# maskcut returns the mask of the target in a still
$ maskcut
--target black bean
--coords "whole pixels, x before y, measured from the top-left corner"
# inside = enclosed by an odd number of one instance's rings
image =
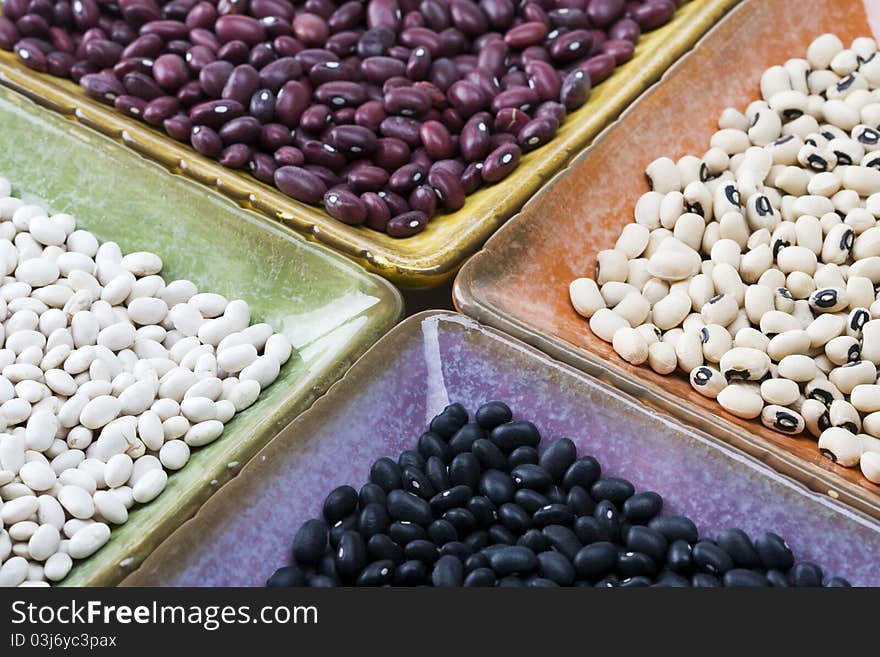
[[[541,437],[537,428],[533,423],[526,421],[514,421],[495,427],[490,434],[490,440],[498,446],[503,452],[508,453],[512,452],[516,447],[525,446],[537,447],[540,442]]]
[[[621,526],[621,519],[620,514],[616,507],[609,500],[603,500],[596,505],[593,515],[598,524],[601,539],[607,541],[618,541],[620,536]]]
[[[475,551],[481,550],[490,544],[490,538],[487,530],[481,529],[473,532],[462,541],[472,550]]]
[[[598,521],[593,517],[585,516],[576,518],[573,528],[576,535],[583,545],[588,545],[596,542],[602,540],[603,531]]]
[[[510,476],[503,472],[494,469],[484,472],[480,479],[479,488],[480,493],[484,495],[497,506],[501,505],[512,500],[515,493],[515,485]]]
[[[761,562],[757,552],[752,542],[746,533],[741,530],[736,528],[731,528],[720,532],[715,542],[730,555],[736,565],[742,568],[751,569],[760,567]]]
[[[402,470],[402,484],[403,490],[429,500],[435,495],[435,490],[428,477],[423,471],[406,465]]]
[[[468,487],[473,490],[476,490],[479,484],[480,476],[480,464],[477,458],[471,453],[465,452],[455,456],[449,466],[449,477],[451,482],[455,485],[463,485]]]
[[[386,493],[390,491],[401,487],[401,473],[400,468],[394,461],[386,457],[384,457],[374,462],[371,468],[370,475],[370,481],[380,486]]]
[[[498,518],[496,506],[486,497],[481,495],[472,497],[467,503],[467,508],[473,515],[479,527],[485,528],[490,526],[496,522]]]
[[[498,581],[497,586],[503,588],[520,588],[526,586],[525,582],[522,578],[514,576],[505,577]]]
[[[527,574],[534,570],[537,564],[537,560],[535,554],[527,548],[515,545],[513,546],[506,546],[498,550],[492,552],[489,557],[491,566],[497,575],[502,577],[516,573],[523,574]]]
[[[388,530],[388,534],[394,542],[402,547],[415,540],[426,539],[427,535],[425,528],[409,522],[392,522]]]
[[[456,557],[463,563],[468,557],[472,555],[473,551],[468,545],[458,541],[452,541],[443,545],[440,549],[441,557],[447,555],[451,555]]]
[[[622,508],[624,502],[634,494],[634,487],[630,482],[624,479],[608,476],[610,477],[603,477],[594,483],[590,489],[591,496],[597,501],[604,500],[610,500],[617,508]]]
[[[367,565],[361,572],[356,581],[357,586],[375,587],[382,586],[391,582],[395,576],[396,566],[394,562],[389,560],[379,560]]]
[[[509,466],[508,460],[498,446],[488,439],[482,438],[475,441],[471,448],[474,455],[478,460],[481,467],[485,470],[506,470]]]
[[[333,525],[329,532],[329,541],[331,546],[335,547],[337,546],[342,535],[346,531],[358,529],[358,513],[353,513],[353,514],[344,518]]]
[[[672,542],[669,547],[666,557],[666,563],[670,570],[680,574],[688,574],[693,568],[693,562],[692,549],[689,543],[681,538]]]
[[[443,518],[449,521],[456,529],[461,537],[473,531],[477,526],[477,521],[473,514],[468,509],[459,507],[448,510],[443,514]]]
[[[562,487],[555,485],[550,485],[544,492],[545,495],[550,503],[561,504],[567,504],[567,496],[565,491]]]
[[[625,535],[626,545],[629,550],[646,554],[652,558],[658,564],[665,562],[668,549],[668,543],[665,537],[657,531],[644,526],[631,526]]]
[[[598,480],[601,475],[601,467],[594,457],[589,456],[585,456],[574,462],[566,471],[564,475],[562,484],[564,488],[569,489],[575,485],[579,485],[588,490],[589,490],[594,482]]]
[[[578,577],[595,583],[610,573],[616,565],[618,556],[618,550],[612,543],[603,541],[586,546],[579,551],[573,560],[573,564]]]
[[[434,488],[441,491],[448,489],[451,487],[445,462],[435,455],[427,458],[425,472]]]
[[[368,538],[374,534],[382,534],[387,532],[390,525],[391,519],[385,505],[376,503],[370,503],[363,507],[359,515],[358,524],[359,530],[364,537]],[[399,520],[412,520],[409,518],[395,518]]]
[[[533,515],[533,521],[536,527],[543,527],[552,524],[556,524],[569,525],[573,523],[575,518],[571,510],[564,504],[553,503],[539,508]]]
[[[308,586],[312,588],[330,588],[340,586],[338,579],[323,575],[311,575],[308,580]]]
[[[735,568],[725,573],[722,580],[725,587],[768,587],[770,584],[765,575],[757,571],[741,568]]]
[[[428,526],[432,521],[433,517],[431,507],[427,501],[422,498],[399,489],[388,492],[387,505],[388,512],[393,520],[404,521],[409,521],[424,526]]]
[[[599,581],[593,586],[596,588],[613,588],[621,586],[621,581],[617,576],[612,574],[605,577]]]
[[[623,588],[650,587],[653,583],[651,579],[648,576],[640,575],[629,577],[621,581],[620,587]]]
[[[329,577],[335,580],[339,580],[339,575],[336,568],[335,551],[328,551],[323,556],[319,562],[316,569],[319,574]]]
[[[852,586],[850,582],[844,578],[840,577],[831,577],[825,584],[826,587],[850,587]]]
[[[468,415],[466,409],[459,404],[453,404],[446,407],[443,412],[435,417],[430,424],[430,430],[437,434],[443,438],[448,439],[466,423],[468,419]]]
[[[729,554],[713,542],[706,540],[700,540],[693,546],[692,556],[694,561],[698,568],[710,574],[718,576],[722,575],[729,570],[733,569],[734,563]]]
[[[410,450],[406,450],[401,453],[398,459],[398,465],[403,470],[408,467],[418,470],[423,472],[426,464],[425,458],[416,451]]]
[[[526,488],[539,491],[547,489],[552,483],[552,478],[544,468],[539,465],[527,464],[523,464],[515,468],[511,471],[510,475],[516,485],[520,488]]]
[[[657,577],[655,586],[662,587],[687,588],[691,586],[690,580],[679,574],[669,570],[663,570]]]
[[[573,560],[583,545],[578,536],[569,528],[565,526],[557,524],[553,524],[543,528],[542,533],[552,548],[566,556],[569,560]]]
[[[532,527],[532,518],[530,514],[517,504],[509,502],[501,505],[498,511],[498,516],[501,523],[511,531],[520,535]]]
[[[525,464],[539,464],[539,456],[537,451],[535,448],[527,446],[521,446],[512,451],[507,460],[509,467],[514,468],[517,466]]]
[[[496,577],[494,571],[487,567],[480,567],[470,571],[464,581],[464,587],[493,587],[496,582]]]
[[[499,524],[495,524],[490,527],[488,531],[489,540],[492,544],[513,545],[517,543],[517,537],[513,532],[503,525]]]
[[[433,512],[439,515],[452,508],[464,506],[471,498],[473,493],[471,488],[465,485],[458,485],[441,492],[432,497],[430,501],[430,507]]]
[[[350,486],[343,485],[336,488],[327,496],[324,502],[322,512],[327,523],[331,526],[341,519],[351,514],[356,510],[358,502],[358,494],[356,490]]]
[[[528,512],[532,514],[540,508],[550,503],[550,500],[545,496],[535,491],[527,489],[518,489],[514,496],[514,501]]]
[[[792,584],[796,587],[822,587],[823,575],[822,569],[816,564],[809,562],[797,562],[789,573],[789,578]]]
[[[450,452],[448,447],[441,437],[435,433],[429,431],[421,435],[418,442],[419,453],[427,460],[433,457],[439,458],[442,462],[446,462],[450,456]]]
[[[775,569],[771,569],[766,572],[766,577],[772,587],[782,588],[789,587],[790,583],[788,577],[781,571]]]
[[[459,428],[449,440],[448,444],[452,454],[456,455],[470,450],[475,441],[485,437],[485,431],[477,424],[473,423],[469,423]]]
[[[794,557],[789,547],[781,537],[773,533],[768,532],[756,538],[754,542],[755,548],[764,567],[769,570],[774,569],[785,572],[792,568],[794,564]]]
[[[662,497],[658,494],[654,492],[646,491],[634,495],[625,501],[622,509],[625,516],[630,522],[637,523],[644,523],[649,521],[661,511],[663,502]]]
[[[520,545],[529,549],[536,553],[542,552],[548,549],[550,543],[541,531],[533,528],[526,531],[517,541],[517,545]]]
[[[416,586],[424,583],[428,574],[428,570],[426,566],[422,561],[416,560],[409,560],[399,565],[396,570],[394,576],[394,583],[403,586]]]
[[[266,583],[266,587],[300,587],[306,585],[307,579],[305,572],[296,566],[286,566],[276,570]]]
[[[367,542],[367,551],[370,559],[375,561],[382,560],[392,560],[395,564],[402,561],[403,555],[403,549],[386,534],[374,534]]]
[[[292,549],[294,559],[300,564],[310,565],[318,562],[327,546],[328,527],[322,520],[312,519],[304,523],[295,536]]]
[[[337,571],[341,577],[353,579],[357,576],[367,563],[367,553],[366,546],[363,539],[359,533],[355,531],[347,531],[342,534],[336,553],[335,560]]]
[[[436,545],[441,546],[449,542],[458,540],[458,533],[453,525],[449,521],[442,519],[437,519],[428,526],[428,536]]]
[[[416,559],[428,564],[434,563],[440,557],[438,547],[433,543],[427,540],[422,539],[418,539],[408,543],[404,549],[404,554],[407,560]]]
[[[549,446],[540,457],[539,463],[548,473],[553,480],[557,482],[561,482],[568,468],[573,464],[577,457],[577,452],[576,447],[570,439],[563,438],[556,441]]]
[[[583,516],[587,516],[593,513],[596,503],[587,491],[582,486],[573,486],[568,492],[565,502],[575,515],[579,517]]]
[[[689,543],[695,543],[698,538],[698,534],[696,526],[690,519],[683,516],[669,515],[664,516],[658,516],[649,522],[648,526],[662,534],[668,541],[673,542],[679,539],[683,539]]]
[[[695,573],[691,580],[691,585],[696,588],[711,588],[720,587],[722,584],[718,578],[712,575],[705,573]]]
[[[464,568],[462,563],[457,557],[450,555],[443,555],[435,564],[431,576],[431,581],[434,587],[457,587],[462,585],[464,578]]]
[[[484,404],[477,410],[475,417],[478,424],[486,430],[491,430],[500,425],[510,422],[512,418],[512,413],[510,408],[502,402],[498,401],[492,401]]]

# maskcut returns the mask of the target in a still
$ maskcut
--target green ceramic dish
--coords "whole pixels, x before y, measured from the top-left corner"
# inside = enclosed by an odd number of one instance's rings
[[[208,497],[237,473],[241,466],[346,371],[349,365],[400,318],[403,306],[398,292],[389,284],[323,247],[311,244],[278,224],[240,208],[214,192],[168,172],[100,134],[50,112],[9,91],[0,89],[0,174],[11,180],[15,194],[44,200],[54,210],[75,214],[81,226],[94,232],[101,239],[118,241],[123,251],[151,250],[163,257],[165,279],[188,278],[205,290],[248,301],[254,320],[267,322],[290,337],[297,351],[281,371],[281,375],[256,404],[230,422],[220,440],[195,452],[185,468],[172,476],[162,497],[130,514],[128,523],[114,530],[110,543],[90,558],[76,565],[63,585],[113,585],[135,569],[169,533],[195,513]]]

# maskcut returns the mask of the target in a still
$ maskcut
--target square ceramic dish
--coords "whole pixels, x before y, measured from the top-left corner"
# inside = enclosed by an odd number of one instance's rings
[[[573,310],[567,293],[570,280],[594,272],[596,251],[612,247],[624,225],[631,221],[636,200],[648,189],[644,168],[657,157],[705,153],[722,110],[729,105],[741,109],[757,97],[761,73],[770,66],[804,54],[809,43],[825,31],[835,32],[846,42],[859,35],[880,35],[880,2],[873,0],[747,0],[732,12],[613,125],[523,208],[522,212],[492,238],[459,274],[454,292],[457,307],[465,313],[531,343],[551,355],[572,364],[743,449],[820,492],[843,499],[874,516],[880,518],[880,488],[867,481],[857,469],[844,469],[821,456],[812,439],[787,437],[763,427],[760,422],[740,420],[722,410],[714,401],[695,393],[684,376],[662,377],[648,368],[630,366],[590,331],[586,321]]]
[[[161,546],[123,585],[178,586],[261,586],[276,568],[289,562],[291,538],[306,519],[320,516],[324,496],[340,484],[360,486],[367,481],[373,460],[413,448],[432,417],[452,401],[462,402],[473,413],[480,403],[499,398],[509,403],[516,417],[534,421],[546,439],[569,437],[578,445],[578,454],[594,454],[605,471],[631,479],[639,490],[655,490],[665,497],[665,512],[689,514],[706,534],[738,525],[752,536],[772,529],[787,539],[797,555],[861,585],[880,585],[876,558],[880,550],[880,524],[773,472],[770,468],[701,433],[685,427],[604,384],[525,345],[460,315],[431,311],[408,318],[368,351],[337,384],[257,455],[242,472]]]
[[[524,157],[519,168],[501,184],[488,187],[469,197],[462,211],[435,218],[421,235],[398,240],[369,229],[348,226],[329,217],[322,209],[302,204],[244,173],[229,170],[160,132],[87,98],[77,84],[24,68],[12,53],[0,51],[0,81],[70,118],[75,118],[134,148],[144,156],[157,160],[174,173],[185,174],[226,194],[244,206],[253,208],[281,221],[312,239],[333,247],[394,282],[409,287],[433,287],[452,277],[465,258],[475,252],[496,228],[516,212],[543,184],[680,56],[738,0],[692,0],[683,5],[669,24],[644,36],[638,44],[634,58],[595,90],[587,104],[569,117],[553,142]]]
[[[166,172],[104,136],[62,118],[5,89],[0,89],[0,174],[10,178],[15,194],[42,199],[54,210],[68,212],[102,240],[116,240],[124,251],[152,250],[164,260],[163,276],[189,279],[205,290],[248,301],[256,321],[265,321],[290,337],[297,351],[259,401],[228,424],[221,439],[195,452],[186,468],[171,476],[165,492],[155,501],[132,512],[126,524],[114,530],[110,542],[89,559],[75,565],[64,585],[112,585],[137,566],[167,535],[191,514],[296,415],[306,409],[365,349],[396,322],[402,310],[399,294],[385,281],[323,247],[306,243],[300,236],[264,218],[241,209],[215,193]]]

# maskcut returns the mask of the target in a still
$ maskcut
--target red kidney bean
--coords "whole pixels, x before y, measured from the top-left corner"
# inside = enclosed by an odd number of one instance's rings
[[[97,25],[100,15],[98,6],[95,0],[76,0],[72,5],[72,9],[73,19],[77,27],[82,31],[84,31]],[[6,5],[10,4],[7,0]]]
[[[549,142],[556,134],[558,127],[558,122],[551,118],[541,117],[529,121],[517,134],[517,142],[523,152],[527,152],[535,149]]]
[[[262,182],[269,184],[273,184],[280,189],[275,179],[274,175],[279,167],[275,163],[272,157],[264,153],[254,152],[248,165],[249,171],[253,177]]]
[[[374,132],[364,127],[353,125],[342,125],[330,129],[325,136],[326,142],[339,151],[353,158],[367,156],[374,152],[378,145],[378,140]]]
[[[356,107],[366,100],[366,94],[363,85],[357,83],[346,81],[336,81],[323,84],[315,89],[315,96],[318,101],[334,108],[339,108],[347,106]]]
[[[327,20],[328,27],[334,33],[353,29],[358,26],[363,16],[363,8],[360,2],[356,0],[351,0],[340,5]]]
[[[496,29],[503,30],[508,28],[512,23],[515,16],[515,10],[514,3],[510,0],[480,0],[479,6],[488,18],[489,25]]]
[[[589,54],[592,48],[593,40],[591,32],[588,30],[579,29],[568,32],[552,40],[548,48],[549,55],[556,61],[562,64],[568,64],[581,59]]]
[[[553,27],[558,28],[562,27],[570,29],[584,29],[590,27],[590,20],[585,12],[579,9],[567,8],[561,8],[549,12],[548,17]]]
[[[491,103],[492,111],[497,113],[506,108],[514,108],[524,112],[530,112],[536,108],[540,100],[538,94],[532,89],[528,87],[517,87],[502,92],[495,96]]]
[[[426,22],[423,16],[417,12],[413,11],[408,13],[404,16],[402,24],[404,28],[417,27],[425,27]]]
[[[507,69],[508,53],[508,46],[503,40],[495,40],[481,48],[479,52],[477,64],[480,68],[484,69],[493,76],[499,77],[503,75]]]
[[[149,124],[156,126],[163,125],[164,121],[173,116],[178,112],[180,104],[176,97],[170,96],[162,96],[148,102],[144,110],[143,115],[144,121]]]
[[[320,133],[333,123],[333,115],[331,109],[325,105],[312,105],[305,110],[300,118],[299,127],[304,130],[314,133]]]
[[[429,73],[429,81],[443,91],[447,91],[460,77],[457,67],[453,61],[447,58],[443,58],[435,60],[431,65]]]
[[[453,144],[451,136],[446,126],[437,121],[427,121],[422,124],[420,131],[420,135],[422,143],[429,156],[435,160],[447,159],[453,155]]]
[[[301,13],[294,18],[292,23],[293,27],[294,36],[307,46],[317,47],[323,45],[329,36],[329,28],[325,20],[316,14],[306,13]]]
[[[113,75],[102,73],[86,74],[81,78],[79,82],[85,93],[91,97],[106,103],[113,103],[116,97],[125,93],[124,87]],[[42,58],[45,66],[45,57]]]
[[[388,222],[391,217],[391,213],[386,203],[381,196],[373,192],[364,192],[360,197],[365,206],[366,212],[366,219],[365,224],[369,227],[375,230],[384,231]]]
[[[167,119],[163,123],[163,127],[168,134],[176,140],[185,142],[188,141],[192,130],[192,123],[188,116],[184,114],[179,114]]]
[[[600,28],[604,28],[610,25],[623,15],[625,7],[625,0],[590,0],[587,10],[587,15],[593,25]]]
[[[379,56],[385,54],[387,49],[394,45],[397,38],[395,33],[392,29],[382,26],[366,30],[357,43],[357,53],[360,57],[365,58],[372,56]]]
[[[47,20],[38,14],[30,13],[17,20],[15,24],[18,30],[22,35],[43,38],[48,36],[50,26]]]
[[[410,209],[407,200],[400,195],[388,189],[383,189],[376,193],[384,200],[392,216],[395,216],[406,212]]]
[[[489,183],[494,183],[498,182],[507,176],[518,166],[521,155],[521,149],[515,144],[505,144],[495,149],[485,160],[481,172],[483,180]]]
[[[174,92],[189,80],[189,72],[183,58],[175,54],[165,54],[156,59],[152,69],[153,77],[161,88],[170,92]]]
[[[430,157],[424,149],[420,147],[412,151],[410,163],[425,170],[429,170],[433,162]]]
[[[193,129],[190,136],[190,141],[194,149],[199,153],[207,157],[216,159],[222,153],[223,147],[223,143],[216,131],[209,127],[197,125]]]
[[[670,0],[647,0],[644,4],[640,5],[633,10],[630,16],[643,30],[649,30],[661,26],[670,20],[674,14],[676,7],[675,3]]]
[[[191,42],[184,40],[171,40],[165,46],[165,50],[169,53],[175,54],[184,57],[192,46]]]
[[[537,94],[542,101],[554,101],[558,99],[561,91],[562,83],[559,74],[556,69],[546,62],[538,61],[531,61],[525,65],[525,71],[528,78],[528,84]]]
[[[412,236],[424,230],[429,219],[425,213],[418,211],[409,211],[394,217],[386,224],[386,231],[389,236],[400,238]]]
[[[57,51],[46,56],[46,62],[47,72],[58,77],[67,77],[70,73],[72,67],[76,61],[73,55],[65,52]]]
[[[450,57],[455,56],[465,51],[469,47],[469,42],[466,36],[457,28],[448,28],[439,34],[441,47],[441,52],[443,56]]]
[[[338,174],[326,167],[316,164],[304,164],[302,168],[303,168],[319,177],[323,181],[327,188],[342,184],[342,179]]]
[[[32,48],[41,52],[42,54],[47,55],[55,51],[54,45],[44,40],[34,37],[23,37],[17,42],[16,46]]]
[[[374,132],[378,131],[380,125],[387,115],[384,109],[382,101],[368,101],[359,106],[356,110],[354,120],[355,124],[368,128]]]
[[[49,31],[49,39],[57,51],[61,51],[69,54],[75,51],[74,43],[70,35],[60,27],[53,27]]]
[[[427,93],[431,100],[431,105],[434,110],[441,110],[447,108],[447,100],[445,94],[437,87],[431,83],[426,81],[418,81],[414,83],[413,87],[421,90]]]
[[[373,154],[373,161],[380,167],[389,171],[393,171],[410,161],[411,150],[407,143],[399,139],[390,137],[383,137],[378,140],[376,149]]]
[[[380,167],[367,164],[358,167],[352,170],[347,174],[346,179],[351,188],[358,192],[373,192],[382,189],[388,182],[390,177],[388,171]]]
[[[412,51],[405,66],[405,73],[408,78],[412,80],[424,80],[427,76],[431,68],[432,60],[430,53],[426,48],[420,47],[416,47]]]
[[[406,75],[407,69],[407,65],[402,61],[386,56],[376,56],[367,58],[362,60],[360,69],[367,80],[375,84],[381,84],[391,77]]]
[[[602,52],[613,57],[616,65],[620,65],[628,61],[633,57],[634,51],[634,45],[632,41],[622,39],[616,40],[609,40],[604,43],[602,47]]]
[[[484,111],[471,117],[462,129],[460,136],[459,147],[462,155],[467,162],[480,161],[484,159],[489,151],[491,115]]]
[[[234,169],[242,168],[251,160],[252,154],[251,148],[245,144],[241,143],[235,143],[223,149],[218,161],[223,166]]]
[[[619,39],[623,39],[635,42],[639,37],[641,33],[641,29],[638,23],[629,18],[623,18],[614,23],[608,32],[608,38],[614,40]]]
[[[279,93],[276,101],[275,110],[276,118],[282,123],[292,128],[296,127],[302,114],[308,106],[310,97],[310,90],[299,81],[290,81],[285,84]]]
[[[554,119],[559,125],[565,120],[566,114],[566,109],[561,103],[553,101],[547,101],[538,106],[534,114],[535,118],[545,117]]]
[[[261,89],[253,94],[249,102],[249,114],[257,119],[264,124],[269,123],[274,119],[276,98],[274,93],[268,89]]]
[[[549,30],[552,25],[546,12],[540,4],[536,2],[528,2],[523,5],[522,11],[523,17],[525,21],[542,23]]]
[[[506,91],[520,87],[524,87],[528,86],[528,78],[523,71],[512,71],[504,76],[501,81],[502,90]]]
[[[183,85],[178,91],[176,96],[181,105],[187,107],[194,105],[206,99],[198,81],[194,80]]]
[[[308,163],[316,164],[336,172],[342,169],[346,164],[346,159],[344,155],[328,144],[317,140],[307,140],[300,145],[300,147]]]
[[[184,59],[190,70],[197,75],[199,74],[204,67],[216,60],[216,55],[208,48],[204,46],[192,46],[184,56]]]
[[[433,188],[427,184],[416,188],[410,193],[408,200],[410,207],[414,210],[423,212],[429,219],[436,214],[437,206],[437,197]]]
[[[440,203],[448,212],[453,212],[460,209],[464,206],[465,198],[465,192],[459,176],[445,168],[434,168],[429,172],[428,181],[429,185],[433,188]]]
[[[300,166],[305,162],[305,158],[301,151],[297,148],[292,146],[283,146],[275,150],[273,157],[278,166]]]
[[[127,74],[134,72],[141,73],[148,76],[152,79],[152,71],[154,60],[149,58],[130,58],[119,61],[112,69],[114,75],[120,79],[124,78]]]
[[[249,48],[245,42],[238,40],[228,42],[221,46],[217,52],[218,59],[222,59],[235,65],[242,64],[247,62],[250,54]]]
[[[585,103],[589,95],[591,88],[591,77],[586,71],[579,68],[572,71],[564,78],[561,89],[560,96],[560,101],[567,111],[572,111],[578,108]]]
[[[393,172],[390,177],[388,183],[388,187],[393,191],[399,194],[407,194],[415,187],[423,183],[427,178],[427,170],[415,163],[404,165]]]
[[[138,119],[142,119],[147,103],[146,101],[135,96],[127,95],[121,95],[116,98],[114,102],[114,107],[119,111],[134,117]]]
[[[206,29],[197,28],[190,31],[189,38],[193,44],[203,46],[209,49],[216,54],[221,48],[220,42],[214,34]]]
[[[309,69],[308,78],[314,88],[332,82],[351,82],[358,77],[356,71],[343,62],[329,61],[327,62],[320,62],[316,64]]]
[[[130,72],[124,76],[122,81],[127,93],[142,99],[146,101],[150,101],[160,96],[164,95],[164,91],[156,83],[152,77],[143,73],[137,72]]]
[[[273,152],[282,147],[290,145],[293,140],[292,131],[286,126],[276,123],[270,123],[262,126],[260,137],[260,144],[262,148],[268,151]]]
[[[204,1],[194,5],[187,14],[185,21],[185,25],[191,30],[197,28],[203,28],[208,29],[213,26],[218,16],[215,5],[210,2]]]
[[[114,20],[110,32],[111,39],[123,46],[131,42],[137,35],[136,31],[127,23],[122,20]]]
[[[287,56],[276,60],[262,68],[259,72],[259,81],[262,86],[276,93],[287,81],[296,79],[302,74],[302,68],[298,61],[292,57]]]
[[[447,97],[452,106],[457,110],[462,117],[467,118],[487,107],[487,98],[481,88],[471,82],[463,80],[461,80],[451,85],[447,93]]]
[[[401,140],[411,147],[417,147],[420,143],[420,122],[401,116],[390,116],[380,123],[379,130],[383,137],[393,137]]]
[[[400,43],[405,46],[411,48],[422,47],[426,48],[433,57],[438,57],[443,55],[443,45],[440,36],[435,32],[427,28],[417,27],[411,27],[402,31],[399,36]]]
[[[255,142],[259,137],[261,130],[261,124],[256,118],[249,116],[242,116],[231,120],[224,124],[218,133],[224,144],[242,143],[247,144]]]
[[[327,186],[318,176],[306,169],[295,166],[283,166],[274,171],[274,181],[279,190],[295,199],[306,203],[317,204],[322,200],[327,190]]]
[[[593,55],[600,54],[603,46],[607,39],[605,32],[602,30],[595,29],[591,30],[592,40],[592,48],[590,54]]]
[[[237,101],[231,100],[213,100],[200,103],[190,109],[189,115],[195,125],[205,125],[215,129],[219,129],[227,122],[242,115],[244,112],[242,104]]]
[[[75,83],[79,84],[84,76],[98,72],[98,69],[92,64],[84,60],[79,60],[71,67],[70,76]]]
[[[432,100],[430,95],[423,89],[416,87],[395,87],[384,94],[384,109],[390,114],[397,114],[408,117],[417,117],[422,116],[429,111],[432,105]]]
[[[219,18],[214,25],[214,30],[221,43],[227,43],[231,41],[241,41],[250,46],[254,46],[266,39],[266,32],[260,21],[250,16],[231,14],[227,14]]]
[[[366,23],[368,28],[373,29],[379,27],[384,27],[396,31],[400,24],[402,16],[402,12],[396,0],[368,0],[366,8]]]
[[[465,195],[469,195],[478,189],[482,184],[482,180],[481,171],[483,164],[482,162],[472,162],[466,167],[462,173],[460,181]]]
[[[282,36],[292,36],[294,32],[290,22],[277,17],[267,17],[259,20],[263,26],[266,33],[267,39],[273,39]],[[269,47],[266,43],[258,45],[258,47]]]
[[[615,59],[612,55],[606,54],[601,54],[590,58],[577,65],[578,69],[585,71],[590,76],[591,84],[595,85],[600,83],[609,77],[615,68]]]
[[[250,13],[257,18],[264,18],[272,16],[280,17],[290,21],[294,18],[294,10],[292,4],[284,0],[250,0]]]
[[[351,225],[361,225],[366,219],[367,215],[367,211],[366,207],[356,193],[347,190],[339,189],[334,188],[326,192],[323,198],[325,210],[333,217],[344,223]]]
[[[229,76],[221,92],[221,98],[227,100],[234,100],[243,105],[248,104],[251,97],[259,88],[260,84],[260,78],[256,69],[249,65],[245,64],[235,67]]]
[[[160,54],[163,43],[162,39],[157,35],[153,34],[149,34],[138,37],[125,47],[121,54],[121,58],[146,57],[154,58]]]
[[[30,2],[30,0],[5,0],[3,4],[3,13],[10,21],[16,21],[27,13]]]
[[[272,43],[273,50],[281,57],[292,57],[296,55],[304,49],[304,47],[298,40],[291,36],[281,36],[274,39]]]
[[[488,30],[488,19],[478,6],[469,0],[452,0],[450,7],[450,13],[453,23],[461,32],[467,36],[474,37],[484,33]]]
[[[14,45],[20,40],[21,36],[13,22],[4,16],[0,16],[0,49],[7,50],[12,50]]]
[[[189,30],[183,22],[174,20],[156,20],[142,25],[139,32],[141,35],[146,34],[156,34],[162,38],[165,42],[178,39],[186,39],[188,35]]]
[[[45,72],[47,68],[46,54],[40,49],[25,40],[20,40],[14,45],[14,50],[17,55],[19,60],[27,67],[40,72]]]
[[[56,25],[66,28],[69,28],[74,25],[73,15],[71,3],[66,0],[59,0],[53,3],[53,20]],[[8,0],[6,3],[6,7],[10,6]]]
[[[507,32],[504,37],[505,43],[512,48],[518,49],[522,49],[539,44],[546,38],[549,32],[547,27],[544,23],[536,21],[532,21],[518,25]]]
[[[353,31],[347,31],[345,32],[340,32],[331,36],[327,41],[326,45],[326,49],[330,52],[340,57],[352,55],[355,55],[358,41],[361,33]]]

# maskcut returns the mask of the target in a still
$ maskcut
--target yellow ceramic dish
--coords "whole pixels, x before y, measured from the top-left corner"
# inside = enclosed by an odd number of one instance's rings
[[[78,120],[130,146],[144,156],[158,161],[174,173],[189,176],[226,194],[248,209],[254,209],[282,222],[312,239],[338,250],[399,285],[414,287],[433,287],[451,278],[465,259],[477,250],[502,223],[512,216],[557,171],[564,165],[687,50],[739,0],[692,0],[683,5],[670,23],[646,35],[639,41],[634,58],[595,90],[587,104],[569,117],[555,139],[542,148],[525,156],[517,170],[500,184],[482,189],[469,197],[462,211],[436,217],[422,234],[399,240],[366,228],[348,226],[332,218],[320,209],[297,202],[245,173],[234,171],[196,153],[192,148],[85,96],[80,87],[69,81],[34,72],[21,65],[14,54],[0,50],[0,81],[71,119]]]

